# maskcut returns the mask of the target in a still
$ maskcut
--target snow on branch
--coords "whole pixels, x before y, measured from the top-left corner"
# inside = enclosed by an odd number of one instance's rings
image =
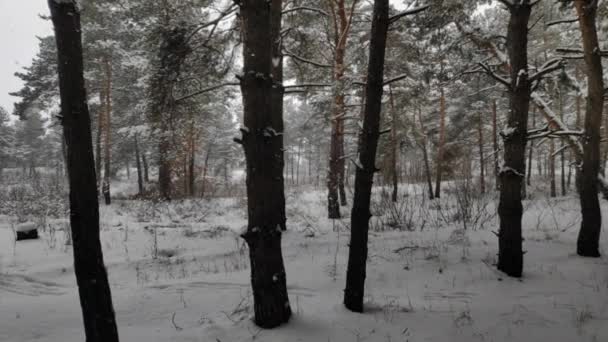
[[[511,81],[508,79],[497,74],[493,71],[491,70],[489,66],[482,62],[478,63],[482,69],[489,75],[500,83],[504,85],[509,88],[511,87]]]
[[[557,127],[558,131],[570,131],[567,127],[558,117],[551,109],[544,99],[537,93],[532,93],[531,96],[532,99],[535,103],[551,126]],[[582,160],[583,152],[583,147],[579,140],[573,134],[569,134],[564,136],[569,146],[571,146],[575,153],[577,160]]]
[[[334,66],[327,64],[325,64],[317,62],[304,58],[293,53],[285,49],[283,49],[283,54],[293,59],[301,62],[304,63],[323,68],[331,68]]]
[[[562,68],[564,64],[562,58],[553,58],[542,65],[538,71],[530,77],[530,81],[535,81],[539,80],[545,75],[554,71],[558,70]]]
[[[222,21],[230,15],[236,12],[238,8],[237,4],[233,3],[227,8],[218,15],[218,17],[208,22],[201,24],[195,28],[191,34],[187,37],[186,42],[189,42],[199,31],[211,26],[213,26],[212,32],[214,32],[216,27],[218,26],[221,21]],[[210,33],[209,37],[212,35]]]
[[[185,95],[176,99],[175,98],[175,102],[180,102],[189,98],[219,89],[224,87],[231,86],[239,86],[240,84],[241,83],[233,82],[227,82],[229,83],[224,83],[216,85],[203,89],[199,90],[187,95]]]
[[[300,7],[295,7],[283,10],[282,13],[282,14],[286,14],[298,11],[309,11],[318,13],[325,16],[329,16],[330,15],[326,12],[324,10],[312,7],[302,6],[298,6]]]
[[[426,5],[420,7],[404,11],[397,14],[389,18],[389,25],[392,24],[402,18],[406,16],[407,16],[419,13],[429,8],[430,6],[431,5]]]
[[[387,85],[404,79],[408,77],[408,74],[402,74],[386,80],[383,83],[383,85]]]
[[[561,24],[569,23],[573,23],[578,21],[578,18],[566,18],[568,19],[563,19],[555,20],[551,21],[546,24],[546,27],[548,27]]]

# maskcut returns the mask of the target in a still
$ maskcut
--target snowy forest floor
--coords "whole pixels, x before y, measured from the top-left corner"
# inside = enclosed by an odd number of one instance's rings
[[[350,313],[341,305],[348,250],[350,209],[342,208],[345,219],[334,221],[326,219],[326,199],[324,190],[291,189],[287,195],[288,230],[282,240],[293,319],[286,325],[275,330],[260,330],[251,322],[252,310],[247,249],[238,235],[246,224],[245,198],[223,198],[156,203],[137,200],[117,200],[110,206],[101,206],[102,239],[121,339],[125,341],[200,341],[204,342],[271,341],[349,342],[370,341],[396,342],[401,341],[608,341],[608,263],[606,257],[585,260],[574,253],[579,220],[578,201],[574,195],[552,199],[538,193],[525,202],[524,231],[525,266],[523,280],[505,277],[493,268],[497,250],[495,196],[463,196],[455,184],[441,200],[425,201],[422,189],[412,186],[402,192],[395,206],[377,187],[373,214],[366,285],[366,313]],[[14,217],[0,215],[0,341],[82,341],[84,337],[66,220],[48,220],[39,240],[14,242]],[[607,203],[603,200],[604,224],[606,228]],[[605,251],[607,239],[604,233],[601,245]]]

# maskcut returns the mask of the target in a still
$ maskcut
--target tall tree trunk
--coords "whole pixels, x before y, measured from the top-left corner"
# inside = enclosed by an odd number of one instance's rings
[[[481,110],[478,115],[479,124],[478,125],[478,137],[479,135],[478,144],[479,149],[480,167],[480,193],[483,194],[485,193],[485,162],[484,155],[483,124],[483,118]]]
[[[562,196],[566,196],[567,192],[566,185],[565,159],[565,152],[564,143],[563,139],[560,139],[560,146],[559,144],[560,153],[559,151],[561,162],[561,169],[560,180],[561,190]],[[560,119],[563,123],[564,117],[564,107],[563,90],[560,84],[558,87],[559,111]]]
[[[195,172],[195,158],[196,154],[195,141],[195,137],[194,122],[195,121],[191,120],[190,127],[190,131],[188,145],[189,145],[188,152],[188,197],[195,197],[195,181],[196,177]]]
[[[334,95],[330,120],[331,124],[330,157],[328,180],[328,217],[333,219],[341,217],[339,205],[346,205],[346,195],[344,187],[345,168],[344,143],[344,134],[345,96],[344,94],[346,85],[344,79],[345,67],[344,63],[349,30],[351,24],[346,11],[345,0],[330,1],[331,15],[333,21],[334,33],[333,37],[335,48],[333,65]]]
[[[550,197],[556,197],[556,186],[555,163],[555,143],[554,139],[550,139],[549,144],[549,153],[548,158],[549,169],[550,187]]]
[[[373,10],[371,36],[367,76],[365,114],[362,131],[359,137],[359,160],[355,177],[355,190],[351,215],[351,235],[346,280],[346,287],[344,291],[344,304],[350,311],[363,312],[364,284],[365,284],[369,220],[371,216],[370,209],[370,203],[374,174],[377,170],[375,165],[376,153],[379,137],[379,131],[383,85],[384,64],[386,41],[389,23],[388,13],[389,9],[388,0],[375,0]]]
[[[421,148],[423,155],[425,173],[428,186],[429,195],[429,199],[433,200],[434,196],[432,183],[432,179],[429,160],[428,154],[427,145],[428,136],[423,124],[422,118],[421,109],[420,105],[418,105],[418,118],[420,125],[420,130],[422,135]],[[414,123],[416,118],[414,113]]]
[[[160,198],[167,201],[171,199],[171,143],[171,128],[176,104],[173,98],[173,89],[179,77],[183,63],[191,50],[187,40],[187,28],[166,23],[160,27],[160,48],[158,54],[159,64],[150,84],[149,91],[151,99],[151,107],[150,111],[154,123],[159,131],[158,154],[158,185]]]
[[[104,169],[102,187],[102,191],[105,203],[107,205],[111,204],[110,184],[111,162],[111,122],[112,100],[111,96],[112,84],[112,74],[111,63],[108,56],[103,57],[103,62],[105,77],[105,92],[104,90],[105,98],[105,108],[104,112],[105,116],[104,125]]]
[[[142,153],[142,160],[144,175],[144,180],[147,184],[149,181],[149,170],[148,163],[145,150]]]
[[[509,89],[510,110],[507,121],[507,134],[503,134],[504,146],[504,166],[500,172],[501,184],[500,198],[498,210],[500,220],[498,261],[497,268],[512,277],[521,277],[523,269],[522,228],[522,217],[523,213],[522,198],[522,187],[525,175],[525,154],[527,139],[527,121],[531,90],[528,78],[527,48],[528,38],[528,24],[532,5],[529,0],[524,0],[516,5],[509,5],[510,17],[508,27],[507,43],[510,66],[511,83]]]
[[[500,171],[499,160],[499,147],[498,143],[497,120],[497,102],[495,98],[492,103],[492,128],[493,144],[494,166],[494,173],[496,185],[495,185],[497,190],[500,190],[499,171]]]
[[[526,181],[526,185],[529,186],[531,185],[532,164],[533,159],[534,143],[531,142],[529,148],[528,163],[527,167],[528,169],[526,176],[527,176]],[[531,113],[532,119],[532,127],[535,128],[536,126],[536,117],[535,113],[536,107],[533,106]]]
[[[600,129],[602,121],[604,87],[602,66],[596,26],[597,0],[578,0],[574,2],[579,19],[579,23],[582,36],[585,63],[586,67],[588,93],[585,118],[585,139],[583,139],[583,161],[581,169],[581,187],[580,198],[582,214],[582,221],[577,242],[577,252],[580,256],[593,257],[599,257],[599,242],[601,227],[601,214],[598,196],[598,182],[600,158]]]
[[[206,188],[208,169],[209,161],[212,150],[213,144],[213,140],[208,143],[207,149],[204,162],[203,169],[203,173],[201,189],[201,197],[204,197],[206,192]]]
[[[137,172],[138,190],[138,195],[142,195],[144,191],[143,184],[142,166],[141,165],[139,146],[137,136],[137,134],[134,138],[135,155]]]
[[[102,169],[101,171],[102,163],[102,157],[101,155],[102,151],[101,144],[101,140],[103,128],[103,123],[105,115],[105,103],[104,86],[102,86],[99,95],[100,105],[99,109],[97,113],[97,128],[96,135],[95,156],[96,184],[97,189],[100,190],[101,188],[100,180],[102,179]]]
[[[392,187],[392,194],[391,196],[392,202],[397,202],[398,192],[398,178],[397,161],[398,151],[397,128],[397,117],[394,103],[394,99],[392,90],[392,86],[389,84],[390,99],[391,111],[390,109],[391,117],[391,165]]]
[[[281,236],[286,227],[283,170],[284,166],[283,141],[282,96],[284,90],[282,86],[282,59],[280,47],[282,0],[272,0],[269,6],[268,0],[243,0],[240,4],[240,12],[242,23],[244,70],[241,80],[245,127],[241,143],[244,149],[247,169],[248,224],[246,232],[242,236],[248,244],[251,263],[251,277],[254,301],[255,323],[262,328],[271,328],[281,325],[289,320],[291,313],[286,285],[286,277],[281,249]]]
[[[70,221],[72,234],[74,261],[74,269],[77,281],[87,342],[115,342],[119,341],[108,278],[104,264],[99,234],[99,214],[90,120],[83,73],[80,15],[74,0],[68,1],[47,0],[54,26],[58,55],[58,67],[62,122],[67,146],[70,195]]]
[[[443,160],[444,147],[445,143],[445,123],[446,109],[444,91],[443,87],[441,85],[440,92],[440,118],[439,137],[439,141],[437,154],[436,165],[436,174],[435,195],[436,199],[440,197],[441,187],[442,174]]]

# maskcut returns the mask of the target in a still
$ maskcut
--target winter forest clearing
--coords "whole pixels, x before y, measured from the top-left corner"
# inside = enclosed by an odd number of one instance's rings
[[[18,84],[0,104],[0,341],[205,341],[218,342],[247,341],[608,341],[608,263],[605,256],[608,185],[604,177],[608,158],[608,116],[602,60],[607,56],[608,0],[401,0],[218,0],[151,1],[135,0],[47,0],[34,9],[14,3],[14,18],[39,17],[49,31],[37,38],[38,52],[31,61],[15,61],[4,83]],[[17,49],[20,29],[12,18],[7,25],[15,44]]]

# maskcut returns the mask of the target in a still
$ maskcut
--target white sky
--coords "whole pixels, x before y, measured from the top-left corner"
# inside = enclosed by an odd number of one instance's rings
[[[22,85],[19,79],[13,76],[16,71],[20,71],[22,67],[30,65],[32,58],[38,53],[38,41],[35,36],[45,36],[52,33],[52,26],[50,22],[41,19],[38,14],[48,15],[47,0],[22,0],[18,1],[6,0],[0,0],[0,105],[12,113],[14,103],[17,98],[8,95],[8,93],[19,90]]]

